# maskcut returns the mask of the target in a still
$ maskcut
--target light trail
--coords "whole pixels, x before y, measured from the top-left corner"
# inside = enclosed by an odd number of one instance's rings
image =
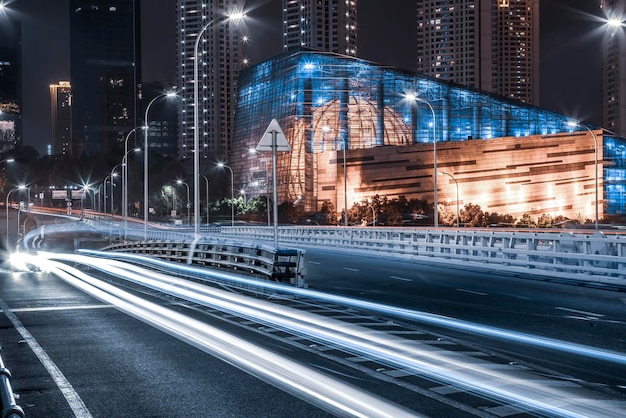
[[[122,259],[159,266],[170,270],[174,269],[183,273],[214,280],[218,279],[241,285],[247,288],[270,289],[283,293],[336,303],[343,306],[359,308],[421,323],[435,325],[476,335],[484,335],[506,341],[510,341],[553,350],[561,351],[623,365],[626,365],[626,355],[619,353],[555,339],[511,331],[473,323],[445,316],[421,311],[402,308],[306,289],[255,279],[251,279],[220,271],[187,265],[170,263],[153,257],[147,257],[134,254],[105,252],[92,250],[80,250],[80,253],[101,257]]]
[[[422,343],[410,342],[386,333],[374,331],[304,312],[217,289],[117,261],[72,255],[50,254],[51,258],[87,264],[113,275],[189,301],[247,318],[335,347],[354,354],[374,359],[403,370],[407,370],[460,386],[488,397],[511,403],[524,409],[537,410],[557,416],[579,417],[592,415],[617,416],[625,414],[626,410],[617,410],[615,406],[592,401],[596,394],[576,386],[577,394],[552,386],[553,381],[547,379],[538,381],[536,375],[520,373],[513,375],[489,368],[489,363],[455,353],[453,356]]]
[[[45,270],[60,277],[71,285],[124,312],[231,364],[308,402],[339,416],[394,418],[414,417],[419,416],[414,412],[373,395],[269,351],[258,347],[242,339],[172,310],[144,300],[116,287],[106,283],[64,263],[48,260],[41,263]]]

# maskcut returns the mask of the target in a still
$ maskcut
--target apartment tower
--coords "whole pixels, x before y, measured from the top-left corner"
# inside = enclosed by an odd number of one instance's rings
[[[199,162],[206,160],[213,162],[226,158],[229,154],[233,128],[235,104],[238,92],[237,85],[238,74],[244,61],[243,45],[246,38],[243,21],[228,17],[242,11],[242,1],[234,0],[177,0],[178,72],[177,78],[181,103],[179,117],[179,156],[184,160],[192,160],[194,149],[194,88],[195,82],[194,71],[197,64],[198,78],[198,116]],[[195,57],[196,43],[198,47],[198,56]]]
[[[74,146],[80,152],[84,151],[90,154],[98,152],[106,153],[116,149],[123,149],[123,142],[127,133],[142,122],[138,110],[139,87],[141,83],[140,20],[140,0],[70,0],[70,65],[73,100],[72,130]]]
[[[626,35],[623,27],[609,25],[604,37],[603,48],[602,115],[602,126],[609,130],[623,137],[626,136]],[[601,7],[606,18],[613,21],[622,22],[626,19],[626,0],[601,0]]]
[[[283,50],[287,51],[303,47],[353,56],[357,56],[357,0],[283,0]]]
[[[60,81],[56,84],[50,85],[51,107],[51,115],[53,142],[52,145],[52,153],[58,155],[72,155],[71,120],[72,110],[71,105],[72,101],[71,90],[71,85],[69,81]]]
[[[531,104],[539,105],[539,0],[417,0],[417,71],[426,75],[472,87]]]

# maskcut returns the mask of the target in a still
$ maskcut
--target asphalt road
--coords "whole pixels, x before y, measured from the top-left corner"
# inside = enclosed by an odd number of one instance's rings
[[[5,365],[13,373],[12,382],[18,404],[32,417],[80,416],[137,417],[185,416],[236,417],[323,417],[331,414],[268,384],[233,366],[133,318],[77,290],[58,278],[44,273],[10,273],[0,272],[0,303],[4,313],[0,318],[0,342]],[[626,354],[626,292],[570,285],[543,280],[470,270],[464,268],[450,269],[389,257],[307,248],[307,283],[311,289],[447,316],[451,318]],[[413,324],[480,351],[502,355],[511,362],[533,367],[545,374],[583,382],[612,396],[618,402],[626,402],[626,365],[556,350],[538,347],[432,325]],[[260,337],[254,329],[247,330],[231,324],[227,327],[240,336],[342,379],[428,416],[496,416],[473,409],[455,409],[458,404],[430,396],[418,396],[406,388],[372,378],[373,372],[359,369],[314,350],[300,350],[279,340]]]

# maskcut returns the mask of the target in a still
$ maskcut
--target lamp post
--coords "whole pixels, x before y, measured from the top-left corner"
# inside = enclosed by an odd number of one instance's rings
[[[213,19],[203,26],[196,37],[194,52],[194,149],[193,153],[194,179],[194,234],[197,239],[199,235],[199,148],[199,109],[198,90],[199,86],[198,67],[198,52],[200,40],[205,31],[216,21],[226,20],[230,19],[235,20],[240,20],[246,17],[244,13],[240,12],[214,19]],[[234,224],[234,213],[233,215],[233,226]]]
[[[144,128],[145,126],[144,135],[144,240],[147,239],[148,217],[148,154],[149,150],[148,141],[148,133],[149,129],[148,120],[148,113],[150,108],[154,102],[161,98],[166,97],[171,97],[176,96],[176,93],[172,92],[168,93],[164,93],[157,96],[151,100],[146,108],[144,118]]]
[[[9,197],[11,193],[17,190],[22,190],[26,188],[25,184],[19,186],[12,189],[7,193],[5,205],[6,213],[6,248],[8,252],[9,246],[9,215],[8,217],[9,211],[8,212],[9,204]],[[18,222],[18,230],[19,228],[19,220]],[[18,208],[18,214],[19,212],[19,206]]]
[[[122,169],[122,181],[121,179],[122,187],[122,215],[123,237],[125,240],[126,236],[126,232],[128,212],[128,155],[132,152],[139,152],[142,148],[135,148],[132,150],[126,151],[122,159],[121,165]]]
[[[456,188],[456,219],[457,227],[458,229],[460,225],[459,221],[460,217],[459,202],[459,189],[457,180],[453,175],[446,172],[439,172],[439,174],[448,176],[455,182]]]
[[[230,171],[231,177],[231,226],[234,226],[234,175],[231,167],[223,163],[218,163],[218,167],[222,168],[226,168]]]
[[[185,182],[181,180],[178,180],[177,179],[176,184],[182,184],[186,186],[187,192],[187,223],[190,223],[190,190],[189,185]]]
[[[209,181],[207,177],[203,175],[199,175],[204,178],[206,187],[206,193],[207,221],[207,226],[210,222],[209,215],[210,210],[209,193]]]
[[[245,189],[241,188],[243,189],[240,189],[239,194],[243,196],[244,202],[244,206],[247,202],[247,198],[246,194]]]
[[[594,141],[594,159],[595,181],[595,218],[594,223],[595,231],[597,232],[599,228],[598,222],[599,208],[598,183],[598,142],[596,134],[586,125],[576,121],[570,121],[567,126],[574,127],[580,127],[585,129],[591,134]]]
[[[432,114],[433,124],[433,164],[434,172],[433,170],[434,193],[434,227],[437,228],[438,226],[438,210],[437,181],[437,163],[436,144],[437,140],[436,131],[436,117],[435,112],[431,104],[426,100],[417,96],[415,93],[407,93],[405,96],[406,99],[413,102],[421,102],[426,104],[429,108]]]
[[[127,194],[128,186],[128,177],[127,156],[129,152],[128,147],[128,141],[131,135],[138,129],[145,129],[145,126],[140,126],[132,129],[126,136],[124,143],[124,156],[122,160],[122,214],[124,233],[124,237],[125,239],[125,234],[127,218],[128,214],[128,198]],[[137,147],[133,150],[136,151]]]

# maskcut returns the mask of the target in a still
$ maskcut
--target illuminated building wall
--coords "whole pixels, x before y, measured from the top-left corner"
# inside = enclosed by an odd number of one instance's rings
[[[377,195],[383,196],[433,199],[433,134],[436,134],[438,170],[457,176],[463,184],[461,202],[478,204],[490,212],[517,214],[521,212],[563,214],[572,217],[594,213],[594,141],[587,131],[573,132],[566,116],[509,99],[345,56],[303,50],[283,55],[242,71],[235,133],[230,163],[235,175],[235,188],[245,188],[249,197],[269,191],[271,166],[269,155],[252,155],[247,149],[256,147],[272,119],[277,119],[292,147],[292,153],[279,154],[277,169],[279,201],[300,202],[307,212],[317,211],[324,200],[331,200],[339,212],[343,209],[343,150],[346,149],[348,204]],[[622,138],[608,138],[599,135],[599,203],[606,214],[626,213],[624,198],[626,143]],[[441,202],[451,199],[453,188],[446,177],[438,179]],[[407,100],[412,93],[432,105],[436,124],[428,104]],[[602,176],[609,173],[611,177],[604,181]]]
[[[23,140],[22,119],[22,43],[21,22],[10,19],[3,19],[0,29],[0,153],[6,152],[22,145]]]

